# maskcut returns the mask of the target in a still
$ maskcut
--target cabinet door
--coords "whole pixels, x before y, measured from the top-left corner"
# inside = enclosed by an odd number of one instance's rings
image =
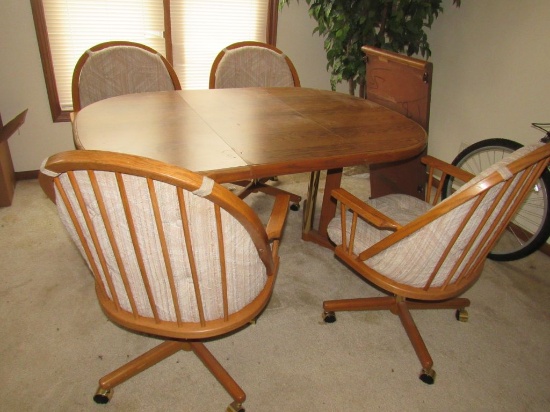
[[[361,48],[367,57],[366,78],[366,98],[372,101],[406,116],[417,122],[428,132],[430,108],[431,83],[433,68],[432,63],[368,46]],[[404,193],[423,199],[426,180],[426,174],[425,167],[421,164],[420,159],[426,152],[416,157],[405,161],[384,164],[370,165],[371,197],[375,198],[392,193]]]

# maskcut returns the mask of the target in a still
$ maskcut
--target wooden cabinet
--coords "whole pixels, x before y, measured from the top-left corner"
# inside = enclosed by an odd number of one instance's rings
[[[432,63],[422,60],[364,45],[362,49],[366,56],[367,63],[366,72],[366,95],[367,99],[396,111],[410,118],[418,123],[428,132],[429,122],[431,85],[433,68]],[[423,199],[426,180],[426,174],[425,167],[421,164],[420,159],[425,152],[409,160],[393,163],[370,165],[371,197],[375,198],[392,193],[404,193]]]

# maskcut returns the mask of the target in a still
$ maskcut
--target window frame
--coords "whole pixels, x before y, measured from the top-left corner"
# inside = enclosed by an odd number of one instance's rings
[[[45,81],[49,104],[53,122],[66,122],[70,121],[70,111],[66,110],[62,110],[58,94],[52,57],[48,34],[47,26],[43,4],[43,0],[30,0],[33,17],[41,60]],[[278,16],[278,0],[268,0],[268,9],[266,33],[266,43],[275,46],[276,44]],[[170,14],[170,4],[171,0],[162,0],[164,9],[164,24],[166,59],[173,65],[173,55],[171,25]]]

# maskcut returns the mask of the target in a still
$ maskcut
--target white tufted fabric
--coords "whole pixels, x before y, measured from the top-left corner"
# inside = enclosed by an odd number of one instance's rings
[[[122,272],[126,274],[131,292],[134,297],[139,315],[149,317],[153,316],[142,275],[147,278],[151,286],[155,304],[161,320],[176,321],[176,314],[161,245],[162,231],[169,251],[169,264],[173,273],[182,322],[199,322],[199,315],[176,188],[170,184],[154,181],[154,189],[160,210],[162,228],[157,227],[148,184],[146,178],[130,175],[121,175],[138,241],[138,247],[144,257],[144,275],[140,271],[139,261],[136,255],[115,174],[111,172],[95,172],[108,219],[114,233],[115,247],[119,250],[123,264],[119,267],[88,173],[84,171],[76,171],[74,175],[78,183],[98,239],[99,251],[94,245],[91,233],[87,228],[83,211],[78,205],[76,193],[67,174],[60,175],[60,182],[69,199],[93,256],[92,262],[88,259],[63,201],[56,202],[63,222],[91,269],[103,282],[102,286],[108,298],[113,299],[99,256],[105,256],[106,264],[122,309],[132,312],[128,293],[124,286]],[[214,213],[214,203],[200,196],[184,190],[185,211],[190,222],[190,236],[194,254],[206,321],[224,317],[222,282],[218,238]],[[227,280],[229,314],[236,312],[248,304],[260,293],[267,281],[266,269],[260,258],[248,232],[232,215],[221,208],[221,216]],[[58,191],[55,198],[60,199]]]
[[[463,219],[473,206],[475,199],[472,199],[447,213],[443,213],[436,219],[407,237],[365,261],[365,264],[384,276],[400,283],[415,287],[423,287],[433,271]],[[480,226],[482,218],[504,183],[502,182],[491,188],[460,235],[433,281],[432,286],[440,286],[444,280],[448,276],[476,230]],[[403,226],[430,210],[431,205],[418,199],[405,195],[390,195],[365,202],[393,219]],[[464,185],[455,193],[435,207],[441,207],[459,193],[474,185],[495,171],[499,171],[502,176],[508,175],[506,165],[541,146],[542,142],[518,150],[499,162],[493,165]],[[359,254],[384,238],[391,235],[392,231],[380,230],[359,217],[353,253]],[[339,216],[331,221],[328,228],[329,238],[338,245],[341,245],[341,220]],[[486,231],[500,209],[498,206],[493,212],[484,227],[482,234]],[[351,231],[351,213],[348,211],[346,218],[347,239],[349,240]],[[473,253],[483,236],[478,236],[476,242],[469,253]],[[516,184],[523,172],[517,174],[512,187]],[[503,203],[507,196],[506,194],[499,204]],[[455,277],[461,272],[459,267]]]
[[[174,90],[173,82],[160,56],[136,47],[119,45],[96,51],[87,50],[88,59],[82,68],[79,81],[80,99],[81,108],[97,101],[116,96],[134,93],[160,91]]]
[[[220,62],[216,71],[216,75],[215,88],[263,87],[295,87],[292,74],[284,55],[263,47],[251,46],[247,46],[230,50],[226,49],[225,54]]]

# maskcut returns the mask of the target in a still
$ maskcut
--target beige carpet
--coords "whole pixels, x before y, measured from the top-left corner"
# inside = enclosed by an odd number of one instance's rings
[[[324,324],[321,317],[323,299],[380,295],[376,290],[334,259],[330,251],[300,240],[301,212],[290,212],[281,252],[281,266],[273,298],[258,322],[237,333],[208,343],[209,348],[247,393],[247,412],[305,411],[550,411],[550,258],[538,253],[517,262],[503,263],[488,261],[483,276],[466,295],[472,300],[469,323],[456,322],[452,311],[420,311],[413,314],[433,357],[438,378],[432,387],[418,380],[420,365],[397,317],[388,312],[340,313],[335,324]],[[223,411],[232,399],[192,353],[181,352],[116,388],[112,401],[106,405],[96,405],[92,399],[99,377],[158,343],[153,339],[128,332],[108,322],[96,302],[92,277],[59,223],[54,206],[43,195],[36,181],[24,181],[17,184],[13,206],[0,209],[0,324],[3,330],[0,342],[0,411]],[[307,175],[280,178],[280,185],[306,196]],[[270,204],[267,195],[251,197],[252,206],[263,212]],[[346,176],[346,187],[369,187],[365,177]]]

